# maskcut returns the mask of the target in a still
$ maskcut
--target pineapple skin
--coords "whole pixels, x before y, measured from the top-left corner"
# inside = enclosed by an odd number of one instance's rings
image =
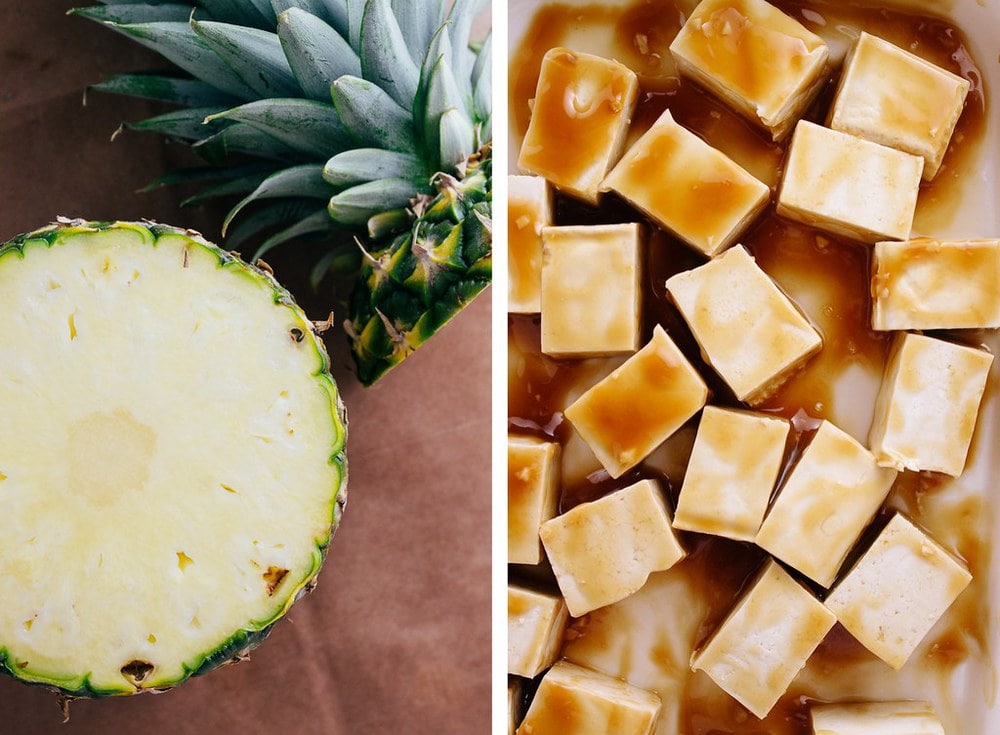
[[[313,589],[347,503],[348,464],[346,450],[348,422],[346,409],[329,370],[329,357],[323,341],[290,293],[276,281],[272,273],[242,260],[236,253],[226,251],[203,238],[199,232],[146,220],[139,222],[115,221],[92,221],[61,217],[49,226],[17,236],[0,246],[0,262],[6,255],[23,259],[28,247],[53,247],[68,235],[126,229],[138,232],[152,247],[162,236],[181,236],[191,245],[202,248],[217,259],[219,268],[232,271],[269,287],[274,304],[286,309],[300,322],[311,327],[301,335],[312,348],[321,365],[313,377],[332,396],[333,421],[338,434],[328,461],[337,468],[338,481],[330,508],[329,533],[315,548],[311,565],[302,583],[275,614],[263,620],[251,620],[212,649],[205,651],[193,665],[185,665],[183,675],[169,682],[159,682],[156,687],[107,688],[94,684],[88,674],[75,686],[38,676],[20,668],[7,649],[0,647],[0,675],[6,675],[21,683],[46,689],[59,695],[68,720],[67,702],[81,698],[102,698],[164,692],[194,677],[203,675],[222,666],[247,660],[249,653],[266,639],[275,625],[297,601]]]

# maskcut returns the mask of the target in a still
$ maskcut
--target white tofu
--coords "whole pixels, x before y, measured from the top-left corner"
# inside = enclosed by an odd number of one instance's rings
[[[539,532],[541,524],[557,514],[560,488],[560,463],[561,449],[559,443],[543,441],[534,437],[509,435],[507,452],[508,524],[508,563],[537,564],[541,561],[542,553]]]
[[[560,190],[591,203],[597,203],[600,183],[622,153],[629,124],[637,101],[638,79],[635,73],[618,62],[562,48],[552,48],[543,57],[530,120],[518,161],[519,171],[544,177]]]
[[[508,726],[507,731],[508,735],[515,735],[517,727],[520,721],[520,702],[522,695],[521,680],[516,678],[508,678],[507,693],[507,710],[508,714],[507,718]]]
[[[553,221],[553,206],[551,189],[544,177],[509,175],[508,183],[508,313],[539,313],[541,307],[542,228],[551,225]]]
[[[654,693],[632,685],[624,681],[562,660],[551,668],[543,678],[521,726],[517,731],[518,735],[642,735],[652,735],[661,706],[660,698]]]
[[[724,154],[675,122],[667,109],[626,153],[602,184],[602,190],[613,190],[660,225],[703,254],[713,256],[730,246],[738,236],[769,203],[770,190]]]
[[[880,465],[902,469],[936,471],[956,477],[963,472],[993,356],[982,350],[921,335],[905,333],[896,337],[886,366],[876,404],[868,441]]]
[[[568,618],[568,611],[561,596],[536,591],[515,584],[508,584],[508,673],[532,679],[549,666],[558,658],[562,643],[563,634]]]
[[[832,585],[850,550],[883,503],[896,477],[895,470],[880,467],[871,453],[849,435],[828,421],[823,421],[781,488],[756,538],[758,545],[824,587]]]
[[[585,392],[565,410],[564,414],[613,478],[617,478],[642,461],[704,406],[708,397],[708,389],[701,377],[662,328],[657,325],[650,341],[617,369]]]
[[[625,598],[639,590],[652,572],[668,569],[686,556],[670,525],[670,514],[658,484],[652,480],[642,481],[594,501],[581,504],[542,525],[541,535],[548,557],[571,615],[577,617]]]
[[[892,701],[884,702],[814,705],[810,710],[813,727],[813,735],[946,735],[943,727],[930,703],[921,701]]]
[[[916,205],[923,166],[922,158],[802,120],[797,125],[787,157],[777,205],[778,214],[814,227],[870,244],[880,240],[901,240],[909,237]]]
[[[556,357],[580,357],[628,354],[638,350],[641,337],[641,276],[645,234],[641,226],[634,224],[555,227],[544,227],[541,296],[541,348],[544,353]]]
[[[789,421],[767,415],[708,406],[703,411],[694,446],[686,471],[673,523],[674,528],[721,536],[744,541],[754,541],[763,519],[781,467],[790,426]]]
[[[706,644],[692,658],[692,669],[703,671],[758,718],[764,718],[785,691],[836,621],[832,613],[808,591],[786,573],[779,564],[771,560]]]
[[[963,108],[971,85],[967,80],[873,35],[862,31],[846,64],[829,117],[831,128],[922,157],[924,161],[923,178],[931,181],[938,171]]]
[[[732,389],[738,399],[753,405],[763,400],[823,345],[821,336],[776,285],[759,267],[743,247],[735,247],[698,268],[675,275],[666,282],[666,288],[694,335],[706,360]]]
[[[875,330],[1000,328],[1000,239],[950,240],[919,238],[903,242],[880,242],[875,245],[871,291],[873,302],[872,325]]]
[[[827,598],[826,605],[836,616],[838,621],[865,647],[895,669],[900,669],[934,625],[971,581],[971,575],[965,567],[925,533],[898,513]]]
[[[827,79],[829,49],[823,39],[808,30],[797,21],[763,0],[703,0],[694,10],[669,48],[681,74],[694,80],[724,100],[735,110],[769,131],[776,142],[784,137],[816,96]]]

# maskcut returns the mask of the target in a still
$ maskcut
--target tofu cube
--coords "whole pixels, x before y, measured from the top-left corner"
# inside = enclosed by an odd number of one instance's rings
[[[899,469],[930,470],[957,477],[963,472],[993,357],[983,350],[917,334],[904,333],[895,338],[876,402],[869,442],[880,465]]]
[[[508,715],[507,719],[508,723],[507,731],[508,735],[516,735],[516,730],[520,720],[520,704],[522,693],[521,679],[508,677],[507,690],[507,711]]]
[[[810,711],[813,727],[813,735],[946,735],[943,727],[930,703],[921,701],[894,701],[884,702],[813,705]]]
[[[561,649],[563,634],[568,618],[566,605],[560,596],[536,591],[513,584],[508,584],[508,673],[532,679],[555,662]]]
[[[924,161],[923,178],[931,181],[938,171],[963,108],[971,85],[967,80],[867,32],[862,32],[846,64],[829,117],[830,128],[922,157]]]
[[[703,0],[694,10],[669,48],[681,74],[690,78],[727,102],[732,108],[769,132],[775,142],[784,138],[827,81],[829,50],[824,40],[764,0]]]
[[[508,469],[508,563],[523,564],[539,564],[542,554],[539,532],[541,524],[557,514],[560,488],[560,463],[561,449],[559,444],[527,436],[508,435],[507,465]]]
[[[704,646],[692,658],[692,669],[701,670],[757,717],[763,719],[787,689],[813,652],[836,622],[833,614],[807,590],[792,578],[778,563],[770,560],[745,594]]]
[[[564,414],[613,478],[617,478],[642,461],[704,406],[708,397],[708,389],[701,377],[662,328],[657,324],[652,338],[643,348],[605,378],[589,389],[565,410]]]
[[[788,153],[777,205],[778,214],[814,227],[870,244],[880,240],[901,240],[909,237],[916,205],[923,166],[922,158],[805,121],[797,124]]]
[[[831,585],[850,550],[887,497],[897,473],[878,465],[875,456],[849,435],[828,421],[823,421],[780,490],[756,538],[758,545],[825,588]]]
[[[901,514],[896,514],[870,547],[827,598],[826,604],[844,627],[865,647],[895,669],[901,669],[928,632],[971,581],[972,577],[967,568]]]
[[[618,62],[562,48],[552,48],[543,57],[529,124],[518,159],[519,171],[544,177],[560,190],[594,204],[598,201],[600,183],[622,153],[629,124],[637,101],[638,79],[636,74]]]
[[[686,556],[670,525],[670,515],[664,498],[655,480],[644,480],[592,502],[584,503],[542,525],[541,536],[551,565],[571,615],[577,617],[625,598],[639,590],[652,572],[668,569]]]
[[[551,189],[545,179],[540,177],[510,175],[508,179],[508,313],[539,313],[541,307],[542,228],[551,225],[553,221],[553,206]]]
[[[756,404],[763,400],[823,345],[818,332],[756,263],[743,247],[735,247],[700,267],[673,276],[666,283],[666,288],[694,335],[706,360],[730,387],[740,401]]]
[[[744,541],[754,541],[763,519],[781,467],[790,426],[787,420],[762,414],[708,406],[704,409],[681,490],[673,524],[674,528],[721,536]]]
[[[639,140],[630,148],[604,181],[601,189],[612,190],[702,254],[713,256],[730,246],[736,238],[769,203],[770,190],[724,154],[675,122],[668,109]]]
[[[543,678],[521,726],[517,731],[518,735],[616,735],[652,735],[661,706],[660,698],[654,693],[632,685],[624,681],[562,660],[551,668]]]
[[[641,335],[641,290],[640,283],[645,236],[641,225],[634,224],[557,227],[544,227],[541,296],[541,348],[544,353],[554,357],[586,357],[633,353],[639,348]]]
[[[1000,239],[948,240],[918,238],[903,242],[880,242],[875,245],[871,291],[873,303],[872,326],[876,330],[1000,328]]]

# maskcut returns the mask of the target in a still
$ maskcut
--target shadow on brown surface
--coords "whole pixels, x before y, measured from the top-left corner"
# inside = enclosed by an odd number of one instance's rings
[[[298,603],[247,663],[226,667],[160,696],[147,695],[104,702],[76,701],[64,727],[55,695],[0,676],[0,731],[14,735],[141,732],[179,735],[213,733],[434,733],[438,735],[488,732],[490,675],[490,296],[485,295],[372,390],[362,389],[353,376],[342,332],[328,334],[333,370],[349,410],[349,504],[315,591]],[[113,72],[161,67],[161,60],[86,20],[65,16],[71,0],[4,1],[0,13],[0,241],[43,225],[59,215],[97,219],[149,218],[202,231],[209,239],[218,241],[222,210],[180,210],[183,191],[134,192],[171,166],[195,163],[187,150],[151,135],[128,132],[112,143],[108,139],[122,120],[140,120],[160,110],[151,104],[95,93],[82,105],[83,89]],[[342,320],[344,310],[323,294],[311,294],[307,283],[309,260],[294,244],[267,257],[279,278],[296,293],[312,319],[323,319],[332,307]]]

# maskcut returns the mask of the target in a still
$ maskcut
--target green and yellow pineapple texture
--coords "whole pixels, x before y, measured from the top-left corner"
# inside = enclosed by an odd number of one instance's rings
[[[189,143],[207,165],[166,174],[152,185],[204,181],[206,186],[193,201],[228,196],[240,198],[222,224],[230,249],[265,235],[253,260],[276,246],[302,237],[325,237],[331,244],[312,270],[315,283],[328,271],[357,273],[345,325],[362,383],[370,385],[422,344],[489,284],[491,277],[491,42],[471,40],[472,23],[484,4],[481,0],[203,0],[194,2],[109,2],[73,11],[104,24],[161,54],[181,70],[175,74],[123,74],[96,85],[96,89],[177,104],[180,108],[124,127],[157,132]]]
[[[346,420],[322,340],[285,289],[268,274],[190,232],[151,223],[63,221],[0,246],[0,402],[5,416],[0,423],[0,671],[71,697],[120,695],[168,688],[246,654],[303,593],[312,588],[346,501]]]

